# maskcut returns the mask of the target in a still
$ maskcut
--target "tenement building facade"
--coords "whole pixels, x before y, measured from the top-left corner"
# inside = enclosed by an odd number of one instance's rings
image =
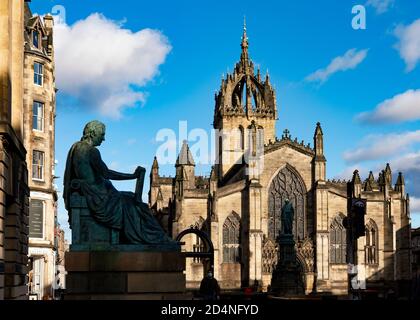
[[[273,273],[278,260],[278,236],[281,229],[281,209],[288,198],[294,207],[293,233],[300,280],[295,283],[307,294],[316,293],[348,294],[350,287],[365,288],[384,294],[401,291],[409,286],[411,278],[410,255],[410,226],[409,201],[402,172],[393,176],[390,166],[384,164],[384,170],[375,177],[372,172],[363,181],[357,171],[346,181],[327,180],[327,161],[324,152],[324,134],[320,124],[314,125],[313,147],[292,137],[286,128],[281,137],[276,137],[276,124],[278,117],[276,95],[268,74],[263,78],[248,55],[248,39],[244,28],[241,56],[232,73],[226,75],[215,98],[214,121],[216,149],[216,162],[209,178],[196,176],[194,159],[187,143],[183,144],[176,165],[175,178],[160,177],[158,161],[155,157],[150,177],[149,203],[174,237],[191,226],[201,229],[209,235],[214,246],[214,274],[223,289],[238,289],[254,285],[263,290],[269,290]],[[203,263],[197,259],[188,259],[186,268],[187,286],[197,289],[203,276]],[[353,204],[358,201],[366,208],[357,232],[353,230]],[[206,249],[199,239],[192,235],[185,238],[187,251],[202,251]]]
[[[53,297],[56,277],[55,219],[57,210],[57,194],[54,184],[54,177],[55,155],[54,151],[56,103],[55,71],[53,43],[53,18],[50,14],[42,18],[38,16],[33,16],[27,4],[25,8],[24,81],[24,99],[23,103],[24,111],[23,123],[24,133],[24,145],[27,151],[27,162],[29,174],[28,181],[30,191],[29,214],[29,294],[31,299],[48,299]]]

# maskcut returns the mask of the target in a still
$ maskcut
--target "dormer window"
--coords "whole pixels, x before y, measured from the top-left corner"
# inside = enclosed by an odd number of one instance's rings
[[[34,30],[33,33],[33,45],[37,48],[39,48],[39,32],[36,30]]]

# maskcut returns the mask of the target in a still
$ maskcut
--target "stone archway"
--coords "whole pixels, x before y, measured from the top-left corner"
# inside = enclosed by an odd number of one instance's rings
[[[281,209],[286,199],[289,199],[293,206],[295,213],[293,229],[294,238],[296,242],[301,241],[305,238],[306,234],[305,225],[305,205],[306,189],[302,179],[295,169],[289,165],[287,165],[279,171],[272,181],[268,193],[268,237],[275,241],[281,228]]]

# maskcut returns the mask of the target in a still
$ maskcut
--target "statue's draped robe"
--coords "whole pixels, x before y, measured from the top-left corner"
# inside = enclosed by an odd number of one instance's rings
[[[74,144],[71,148],[68,155],[64,179],[64,197],[67,210],[70,212],[70,201],[71,189],[70,185],[73,180],[77,180],[80,184],[80,188],[94,219],[99,223],[111,228],[119,230],[123,243],[140,244],[159,244],[173,241],[165,233],[151,212],[147,204],[135,200],[134,193],[130,192],[121,192],[116,190],[108,178],[108,168],[101,158],[99,150],[83,141]]]
[[[281,217],[282,225],[282,230],[283,234],[293,234],[294,211],[293,207],[291,203],[288,203],[283,206],[282,211]]]

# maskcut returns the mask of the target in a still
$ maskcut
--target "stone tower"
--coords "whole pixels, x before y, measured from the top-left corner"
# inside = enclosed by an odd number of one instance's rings
[[[183,225],[182,220],[187,217],[180,217],[183,216],[183,208],[185,204],[185,197],[189,190],[195,189],[195,165],[193,157],[186,140],[184,141],[182,146],[175,165],[176,170],[174,192],[175,213],[174,217],[173,230],[174,234],[178,234],[185,228],[180,228],[180,225]]]
[[[234,164],[241,163],[244,154],[248,151],[255,151],[257,140],[256,142],[257,135],[260,140],[260,144],[267,144],[270,140],[275,141],[275,123],[277,116],[275,92],[271,84],[268,72],[263,80],[262,80],[259,68],[255,74],[254,64],[249,57],[248,50],[248,39],[246,31],[246,23],[244,27],[241,45],[242,50],[240,60],[236,65],[232,74],[227,74],[226,78],[222,79],[221,87],[219,91],[215,96],[215,102],[214,121],[213,125],[216,130],[215,142],[217,147],[216,162],[216,171],[220,181]]]

